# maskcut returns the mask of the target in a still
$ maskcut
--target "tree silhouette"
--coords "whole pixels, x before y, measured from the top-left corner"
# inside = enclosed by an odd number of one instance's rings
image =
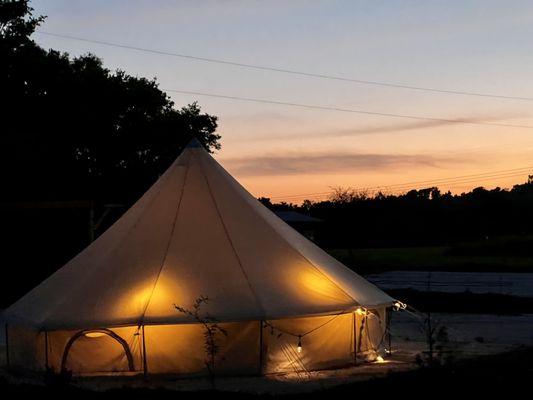
[[[469,192],[453,195],[449,192],[444,193],[435,187],[410,190],[403,194],[394,195],[380,192],[372,196],[349,188],[334,188],[329,199],[324,201],[316,201],[306,200],[300,205],[284,203],[273,203],[262,198],[263,204],[274,210],[292,210],[301,212],[324,221],[317,226],[314,238],[322,247],[333,248],[396,247],[408,246],[446,245],[467,240],[482,240],[496,236],[533,234],[533,181],[530,176],[526,183],[515,185],[512,189],[504,190],[500,188],[489,190],[482,187],[475,188]],[[515,248],[515,253],[529,253]]]
[[[202,113],[196,102],[178,110],[168,96],[158,88],[157,80],[131,76],[122,71],[110,72],[96,56],[90,54],[72,59],[66,54],[52,50],[46,51],[35,44],[30,36],[44,18],[34,17],[27,1],[1,1],[0,6],[0,86],[2,90],[2,150],[3,174],[3,180],[14,200],[78,198],[129,203],[145,191],[176,157],[187,142],[194,136],[209,150],[220,149],[219,135],[215,133],[218,118]]]

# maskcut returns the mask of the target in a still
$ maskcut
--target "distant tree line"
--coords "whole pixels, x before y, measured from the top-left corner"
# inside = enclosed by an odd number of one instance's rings
[[[533,176],[529,176],[527,183],[515,185],[511,190],[496,188],[489,191],[481,186],[463,194],[442,193],[437,187],[410,191],[399,195],[379,193],[372,196],[346,188],[336,188],[329,200],[315,202],[307,200],[300,205],[285,203],[272,204],[268,198],[259,199],[272,210],[291,210],[301,212],[321,220],[316,226],[315,239],[322,247],[333,248],[394,247],[403,246],[447,245],[466,240],[478,240],[503,235],[520,235],[533,234]]]

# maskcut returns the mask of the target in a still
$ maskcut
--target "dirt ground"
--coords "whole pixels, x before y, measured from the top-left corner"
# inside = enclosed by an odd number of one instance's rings
[[[330,388],[340,385],[364,381],[375,378],[384,377],[391,373],[407,371],[417,368],[412,354],[398,352],[394,355],[394,359],[381,363],[368,363],[348,368],[300,373],[277,374],[264,376],[238,377],[217,377],[216,382],[217,390],[228,392],[235,392],[255,394],[284,394],[307,393]],[[122,376],[90,377],[74,377],[70,383],[77,388],[100,392],[119,388],[142,389],[162,389],[187,392],[194,391],[211,390],[212,386],[208,379],[201,378],[181,379],[175,379],[152,376],[145,380],[140,375],[127,377]],[[45,384],[41,376],[18,375],[3,371],[0,376],[12,385],[27,384],[40,386]]]
[[[199,398],[270,399],[280,397],[287,399],[323,399],[364,397],[371,396],[383,398],[402,396],[414,399],[431,397],[433,399],[471,396],[475,398],[485,397],[489,398],[517,395],[522,397],[527,393],[533,373],[530,360],[533,356],[533,347],[521,347],[510,352],[464,359],[445,366],[414,368],[406,364],[394,363],[376,364],[314,374],[305,379],[286,376],[255,378],[235,378],[217,379],[215,392],[210,388],[206,381],[200,380],[164,382],[152,380],[141,387],[142,380],[135,379],[136,384],[102,385],[103,380],[95,387],[95,381],[85,380],[83,384],[76,381],[69,385],[50,382],[46,385],[23,381],[19,377],[17,382],[13,382],[13,377],[0,376],[0,394],[7,399],[22,397],[46,397],[76,399],[177,399],[197,400]],[[88,390],[92,387],[100,390]]]

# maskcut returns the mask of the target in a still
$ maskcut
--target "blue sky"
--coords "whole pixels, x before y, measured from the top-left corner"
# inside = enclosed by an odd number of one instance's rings
[[[529,1],[204,1],[123,1],[33,0],[34,12],[49,16],[40,30],[172,52],[351,78],[455,90],[528,97],[533,97],[533,3]],[[172,93],[177,106],[198,100],[205,111],[219,116],[224,148],[216,156],[253,194],[277,196],[328,191],[330,186],[352,186],[360,188],[526,167],[532,165],[533,129],[449,124],[422,124],[409,120],[241,102]],[[66,51],[73,55],[91,52],[101,57],[107,67],[123,69],[130,74],[157,78],[162,88],[195,91],[372,111],[533,126],[532,102],[428,93],[252,70],[138,52],[35,34],[35,40],[43,46]],[[462,191],[481,184],[506,186],[525,180],[525,176],[494,177],[474,182],[443,184],[443,189]]]

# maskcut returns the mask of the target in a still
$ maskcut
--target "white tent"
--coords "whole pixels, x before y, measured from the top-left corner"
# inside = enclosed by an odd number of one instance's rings
[[[191,309],[198,296],[208,296],[209,302],[200,310],[220,322],[228,335],[219,335],[220,348],[215,367],[221,373],[261,373],[340,366],[355,362],[357,353],[377,351],[385,334],[387,308],[394,300],[340,263],[295,231],[262,205],[230,176],[194,139],[180,156],[138,202],[93,243],[63,267],[5,311],[9,365],[35,369],[67,369],[77,373],[135,372],[192,374],[205,372],[203,326],[187,315],[176,310],[175,305]],[[303,345],[300,353],[297,348],[299,341]]]

